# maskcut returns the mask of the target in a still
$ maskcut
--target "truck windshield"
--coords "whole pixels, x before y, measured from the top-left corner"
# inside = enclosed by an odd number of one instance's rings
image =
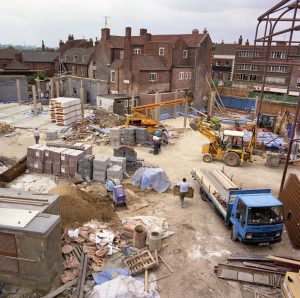
[[[248,219],[248,224],[251,225],[256,225],[275,224],[282,223],[283,221],[283,210],[282,206],[276,206],[272,207],[255,207],[249,208]]]

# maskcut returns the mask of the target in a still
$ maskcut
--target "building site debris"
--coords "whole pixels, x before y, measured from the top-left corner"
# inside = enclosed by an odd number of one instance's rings
[[[137,210],[141,209],[148,206],[148,203],[137,195],[132,191],[130,189],[126,188],[125,190],[126,194],[126,204],[128,209],[133,212]]]
[[[71,280],[55,290],[44,296],[41,298],[53,298],[57,296],[65,291],[70,288],[77,284],[78,280],[78,278],[75,278]]]
[[[93,111],[93,115],[92,120],[94,124],[98,125],[102,128],[110,127],[114,127],[122,125],[125,123],[125,118],[121,117],[120,116],[115,114],[109,113],[103,109],[94,107]]]
[[[58,134],[57,130],[50,130],[45,132],[46,136],[46,140],[48,141],[49,140],[54,140],[58,139]]]
[[[116,275],[121,276],[128,276],[130,275],[128,269],[124,268],[109,268],[111,269],[106,269],[100,272],[94,273],[92,275],[94,280],[97,285],[100,285],[115,278]]]
[[[171,273],[174,273],[174,271],[162,257],[159,253],[158,256],[161,260]]]
[[[9,124],[5,122],[0,121],[0,135],[8,134],[14,132],[15,130],[16,129]]]
[[[166,191],[170,188],[171,184],[165,172],[160,168],[150,168],[142,167],[137,170],[132,177],[132,184],[135,186],[140,186],[142,192],[143,191],[144,191],[149,187],[160,193]]]
[[[294,174],[289,174],[288,178],[284,186],[283,190],[280,194],[279,197],[283,204],[284,208],[285,226],[288,233],[289,238],[294,246],[298,248],[300,247],[299,227],[300,223],[300,207],[299,203],[300,191],[300,179],[298,175]]]
[[[280,290],[278,289],[273,290],[266,292],[261,290],[257,288],[251,287],[247,285],[243,285],[243,287],[245,290],[254,294],[254,297],[261,298],[271,298],[275,296],[273,295],[280,295]]]
[[[88,255],[83,252],[82,251],[80,266],[78,277],[77,292],[77,298],[83,298],[84,285],[87,271],[88,267],[89,258]]]
[[[246,261],[269,262],[274,262],[266,257],[268,256],[260,255],[246,255],[238,254],[234,254],[227,257],[228,262],[229,261]]]

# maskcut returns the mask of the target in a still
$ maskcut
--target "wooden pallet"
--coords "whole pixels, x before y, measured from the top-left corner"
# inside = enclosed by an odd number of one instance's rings
[[[156,262],[149,250],[146,250],[128,259],[124,260],[125,265],[128,269],[131,275],[137,275],[144,272],[144,271],[152,268],[156,266]]]

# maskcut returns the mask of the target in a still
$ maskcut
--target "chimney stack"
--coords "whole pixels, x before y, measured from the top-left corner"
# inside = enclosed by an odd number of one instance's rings
[[[147,39],[145,40],[150,41],[151,41],[151,39],[152,35],[149,33],[147,33]]]
[[[249,40],[247,38],[245,45],[249,46]]]
[[[197,29],[193,29],[192,32],[193,35],[198,35],[199,34],[199,30]]]
[[[238,42],[239,45],[242,45],[243,41],[242,35],[240,35]]]
[[[42,40],[42,51],[45,51],[45,47],[44,40]]]
[[[203,32],[205,34],[209,33],[208,32],[206,27],[204,27]]]
[[[104,40],[109,40],[110,38],[110,29],[108,28],[102,28],[101,31],[101,39]]]
[[[148,35],[147,34],[147,29],[141,28],[140,31],[140,36]]]
[[[125,30],[126,36],[129,40],[131,37],[131,27],[126,27]]]

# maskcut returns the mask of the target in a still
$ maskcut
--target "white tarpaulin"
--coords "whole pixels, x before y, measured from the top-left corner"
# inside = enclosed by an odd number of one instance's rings
[[[92,293],[91,292],[90,298],[160,298],[159,294],[155,289],[156,283],[151,281],[155,275],[151,274],[149,276],[149,286],[148,293],[144,291],[144,280],[142,279],[139,280],[132,277],[120,276],[110,281],[108,281],[100,285],[95,286]]]

